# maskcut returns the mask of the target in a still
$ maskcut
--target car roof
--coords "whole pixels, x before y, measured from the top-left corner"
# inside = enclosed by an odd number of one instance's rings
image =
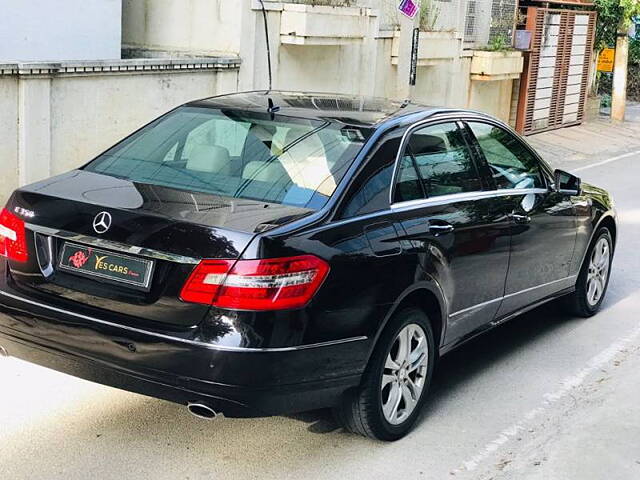
[[[338,122],[353,126],[376,128],[389,121],[414,114],[426,117],[439,113],[456,112],[463,112],[467,110],[425,106],[412,102],[401,102],[378,97],[327,93],[293,92],[285,91],[263,90],[257,91],[235,93],[212,97],[188,103],[187,106],[227,109],[234,109],[255,112],[267,112],[270,100],[278,109],[276,114],[314,120],[322,120]]]

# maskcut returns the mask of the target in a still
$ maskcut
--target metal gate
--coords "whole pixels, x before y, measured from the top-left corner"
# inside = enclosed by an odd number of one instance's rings
[[[527,11],[527,30],[533,31],[531,49],[526,61],[521,86],[516,123],[516,129],[525,134],[558,128],[565,126],[581,123],[584,113],[593,45],[596,12],[529,7]]]

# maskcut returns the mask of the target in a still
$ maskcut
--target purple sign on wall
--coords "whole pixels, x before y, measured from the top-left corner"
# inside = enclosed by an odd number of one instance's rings
[[[398,7],[399,11],[410,18],[414,18],[418,11],[420,5],[419,0],[401,0],[401,1]]]

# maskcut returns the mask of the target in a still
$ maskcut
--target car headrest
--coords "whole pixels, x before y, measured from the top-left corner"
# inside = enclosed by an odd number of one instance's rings
[[[278,160],[273,160],[269,162],[259,161],[252,161],[248,163],[243,170],[242,177],[245,179],[251,179],[251,180],[276,184],[284,179],[288,180],[290,179],[286,171]]]
[[[252,124],[249,129],[248,134],[249,136],[253,136],[260,140],[264,142],[271,142],[276,132],[276,127],[274,126],[261,125],[257,124]]]
[[[186,166],[187,170],[210,173],[216,173],[229,175],[231,169],[231,165],[229,152],[225,147],[201,144],[195,144],[191,151]]]
[[[299,143],[293,146],[290,146],[310,131],[303,129],[292,128],[287,133],[285,137],[285,146],[290,154],[291,157],[299,161],[303,160],[308,157],[320,158],[326,160],[326,156],[323,144],[319,137],[315,134],[305,138]]]

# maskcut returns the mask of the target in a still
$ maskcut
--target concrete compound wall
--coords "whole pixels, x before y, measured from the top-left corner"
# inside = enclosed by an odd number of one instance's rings
[[[0,75],[0,164],[2,173],[0,177],[0,203],[4,203],[11,191],[19,185],[30,183],[80,166],[138,128],[178,105],[194,99],[237,91],[237,65],[221,69],[216,67],[168,71],[164,70],[103,72],[60,73],[56,72],[40,73],[26,72]]]
[[[18,82],[16,77],[4,77],[0,76],[0,186],[0,204],[4,205],[7,193],[18,185],[18,165],[17,161],[18,153]]]

